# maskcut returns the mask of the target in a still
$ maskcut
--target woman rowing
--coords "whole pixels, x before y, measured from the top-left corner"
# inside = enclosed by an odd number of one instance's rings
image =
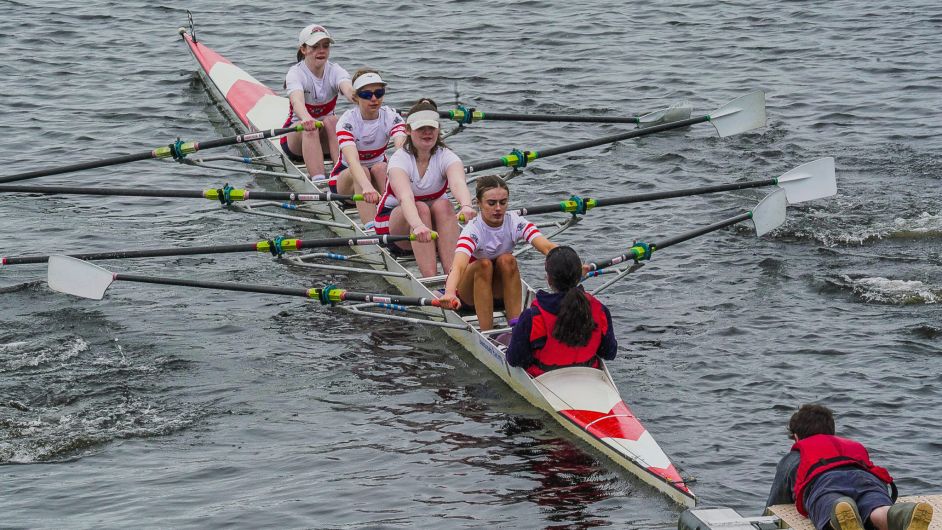
[[[331,160],[337,160],[340,152],[336,136],[336,118],[334,111],[339,93],[344,95],[352,104],[353,100],[353,89],[348,72],[337,64],[329,61],[330,45],[334,42],[327,30],[319,25],[313,24],[304,28],[299,35],[298,62],[290,68],[286,76],[285,88],[290,104],[289,115],[284,127],[299,123],[304,127],[304,131],[290,133],[282,137],[280,142],[283,152],[294,162],[304,162],[312,181],[325,179],[324,153],[329,152]],[[317,121],[323,122],[323,130],[318,130],[315,125]]]
[[[382,104],[386,89],[386,84],[375,69],[359,69],[353,77],[354,99],[356,106],[343,114],[337,124],[337,133],[341,154],[330,175],[329,183],[331,191],[343,194],[363,194],[364,200],[356,203],[362,223],[372,222],[377,214],[376,205],[380,199],[380,193],[376,190],[386,190],[386,149],[391,138],[396,148],[402,147],[406,139],[404,120],[395,110]]]
[[[584,271],[580,258],[572,248],[565,246],[557,246],[546,255],[545,268],[548,283],[553,292],[538,291],[534,303],[522,313],[513,331],[506,359],[510,365],[524,368],[531,375],[535,377],[554,369],[572,366],[600,367],[600,359],[613,360],[617,352],[617,343],[612,328],[612,320],[609,310],[592,296],[584,291],[580,284]]]
[[[451,271],[446,282],[445,292],[442,298],[443,304],[470,305],[474,307],[481,331],[493,329],[493,311],[495,300],[503,300],[506,318],[511,324],[522,312],[522,286],[516,259],[512,253],[517,242],[526,241],[544,255],[557,246],[543,236],[536,226],[514,212],[508,212],[509,188],[501,177],[494,175],[488,175],[476,180],[476,194],[480,215],[466,225],[458,239]]]
[[[445,275],[451,270],[459,229],[452,203],[445,195],[449,190],[460,205],[460,215],[470,222],[477,214],[471,206],[471,195],[467,185],[463,165],[459,157],[447,148],[440,135],[437,105],[430,99],[424,98],[409,110],[406,126],[407,137],[403,147],[395,152],[389,160],[387,171],[388,179],[384,194],[380,200],[374,226],[377,234],[415,235],[417,239],[410,244],[421,275],[427,277],[437,275],[437,262],[440,258]],[[438,238],[435,244],[431,244],[431,230],[437,231]],[[409,243],[395,243],[399,249],[407,250]]]

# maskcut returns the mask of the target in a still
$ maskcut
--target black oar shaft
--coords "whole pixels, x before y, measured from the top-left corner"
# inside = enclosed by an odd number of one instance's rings
[[[777,178],[767,180],[725,184],[659,192],[653,192],[634,195],[601,199],[596,199],[593,207],[597,207],[667,199],[681,197],[714,193],[769,186],[777,184]]]
[[[0,185],[0,192],[41,194],[46,195],[71,195],[120,196],[151,197],[203,198],[203,192],[199,190],[177,190],[133,188],[108,188],[61,186],[14,186]]]
[[[205,190],[146,189],[140,188],[106,188],[84,187],[54,186],[18,186],[0,185],[0,193],[28,193],[48,195],[70,195],[117,196],[179,198],[204,198],[213,200],[225,195],[223,189]],[[231,201],[248,200],[302,201],[361,200],[359,195],[343,195],[328,193],[320,193],[300,194],[292,192],[273,192],[241,190],[231,189]]]
[[[373,294],[343,291],[342,300],[391,304],[409,306],[422,306],[433,305],[434,298],[412,297],[383,294]]]
[[[484,120],[487,121],[509,121],[532,122],[561,122],[584,123],[604,123],[637,124],[641,120],[637,117],[596,116],[576,115],[523,114],[516,113],[481,112],[481,118],[475,116],[474,121]],[[451,117],[448,111],[442,112],[440,110],[440,114],[445,114],[441,117],[449,118]]]
[[[742,214],[681,234],[677,236],[671,237],[656,243],[651,243],[650,246],[657,251],[688,240],[732,225],[752,218],[752,212],[747,212]]]
[[[595,139],[561,146],[544,150],[536,151],[534,160],[556,155],[603,145],[633,138],[640,137],[704,122],[710,121],[710,115],[676,121],[654,126],[606,136]],[[507,166],[503,157],[497,160],[476,162],[465,166],[465,172],[469,173]]]
[[[174,156],[174,150],[181,151],[185,154],[212,148],[243,143],[281,135],[296,131],[297,127],[284,128],[268,130],[199,142],[190,142],[179,145],[175,144],[145,152],[74,164],[53,168],[48,168],[26,172],[0,178],[0,183],[4,183],[30,179],[40,177],[122,164],[137,161]]]
[[[79,254],[70,254],[71,257],[87,261],[118,259],[161,257],[246,252],[271,252],[271,246],[276,244],[276,240],[264,241],[265,245],[261,247],[259,242],[222,245],[150,249],[128,250]],[[299,250],[308,248],[328,248],[348,246],[379,244],[386,244],[399,241],[410,241],[410,235],[381,235],[373,237],[335,238],[327,238],[311,240],[292,239],[283,241],[281,248],[285,250]],[[49,255],[41,256],[5,257],[0,258],[0,265],[14,265],[44,263],[49,261]]]
[[[310,298],[310,290],[301,288],[291,288],[246,284],[193,280],[174,278],[166,278],[129,274],[115,273],[114,280],[167,285],[172,285],[189,287],[269,294],[296,296]]]

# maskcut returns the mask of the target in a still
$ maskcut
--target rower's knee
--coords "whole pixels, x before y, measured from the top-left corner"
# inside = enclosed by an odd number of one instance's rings
[[[511,254],[503,254],[496,259],[496,265],[499,270],[504,274],[517,272],[518,265],[515,257]]]
[[[476,266],[477,270],[476,271],[477,276],[483,279],[487,280],[493,277],[493,264],[492,260],[486,258],[482,258],[475,261]]]

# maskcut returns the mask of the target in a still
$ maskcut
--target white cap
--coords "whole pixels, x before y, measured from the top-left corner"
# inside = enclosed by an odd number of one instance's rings
[[[304,44],[311,46],[326,38],[332,43],[334,42],[326,28],[317,24],[312,24],[302,29],[299,35],[299,46]]]
[[[410,113],[407,118],[407,124],[413,131],[422,127],[431,126],[435,128],[439,128],[439,120],[438,122],[439,115],[437,111],[429,110],[424,110],[413,113]]]
[[[387,85],[378,74],[374,72],[369,72],[359,76],[354,82],[353,85],[353,90],[358,90],[363,87],[367,85],[374,84],[381,84],[385,86]]]

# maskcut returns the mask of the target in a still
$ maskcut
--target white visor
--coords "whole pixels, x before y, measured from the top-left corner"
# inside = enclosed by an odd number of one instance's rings
[[[435,128],[439,128],[439,122],[438,120],[439,116],[438,112],[430,110],[425,110],[417,112],[408,115],[407,119],[407,123],[413,131],[423,127],[431,126]]]
[[[363,87],[372,84],[381,84],[385,86],[386,84],[382,79],[377,73],[370,72],[360,76],[354,81],[353,86],[354,90],[358,90]]]
[[[322,40],[327,39],[332,43],[334,42],[328,31],[322,26],[316,24],[312,24],[304,28],[299,35],[299,46],[304,45],[313,46]]]

